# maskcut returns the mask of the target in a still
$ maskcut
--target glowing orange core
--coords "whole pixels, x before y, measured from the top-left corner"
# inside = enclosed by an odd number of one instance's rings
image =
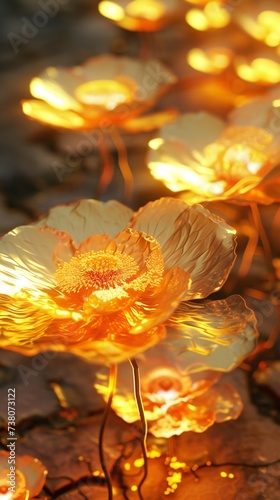
[[[119,253],[121,252],[109,253],[102,251],[97,252],[91,251],[71,258],[69,262],[63,263],[57,270],[55,276],[60,289],[65,292],[69,293],[78,292],[82,289],[86,289],[90,291],[103,290],[107,290],[119,287],[128,282],[140,270],[134,259],[129,255]]]

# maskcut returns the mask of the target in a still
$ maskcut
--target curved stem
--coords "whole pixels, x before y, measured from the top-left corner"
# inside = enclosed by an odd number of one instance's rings
[[[124,181],[124,196],[123,194],[124,201],[128,201],[131,197],[133,186],[133,175],[128,162],[127,156],[127,152],[126,147],[117,129],[116,128],[112,134],[112,139],[118,152],[119,167]]]
[[[97,198],[99,199],[100,195],[104,192],[105,192],[112,180],[114,171],[114,168],[111,155],[109,151],[105,141],[101,141],[99,148],[99,151],[102,163],[102,169],[97,188]]]
[[[130,363],[132,367],[133,374],[134,390],[135,397],[142,425],[143,432],[142,437],[140,441],[143,457],[144,463],[143,467],[144,469],[144,473],[138,487],[138,491],[140,500],[143,500],[143,495],[142,497],[141,489],[147,477],[148,473],[148,469],[147,450],[146,446],[147,432],[148,430],[147,425],[147,421],[145,415],[141,394],[141,390],[139,368],[137,362],[133,359],[129,359]]]
[[[99,441],[98,445],[99,457],[101,465],[105,478],[108,490],[108,500],[112,500],[113,496],[112,485],[110,475],[108,471],[106,466],[105,459],[103,451],[103,439],[105,428],[110,410],[115,390],[117,377],[117,365],[110,365],[110,372],[108,392],[109,392],[107,404],[103,414],[102,420],[99,433]]]
[[[261,243],[263,248],[265,260],[269,273],[271,273],[269,276],[272,287],[275,282],[275,272],[272,261],[272,255],[271,246],[265,230],[262,222],[260,213],[258,207],[256,203],[251,203],[251,209],[252,215],[255,226],[257,228]]]
[[[249,239],[246,247],[244,251],[239,269],[237,275],[239,279],[245,277],[248,273],[250,269],[253,259],[257,247],[259,236],[258,228],[259,227],[255,226],[254,221],[252,217],[253,214],[249,212],[250,216],[251,214],[252,221],[255,227],[254,228],[253,233],[249,235]]]

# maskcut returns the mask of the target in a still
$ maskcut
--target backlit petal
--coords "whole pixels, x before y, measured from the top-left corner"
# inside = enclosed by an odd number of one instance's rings
[[[253,311],[246,307],[244,299],[236,294],[225,300],[211,301],[202,304],[183,302],[166,324],[170,327],[166,342],[170,343],[170,347],[174,352],[174,356],[179,356],[182,363],[186,351],[188,361],[192,366],[192,371],[211,369],[229,371],[236,366],[254,350],[257,341],[256,320]],[[187,351],[192,351],[191,357]]]
[[[36,226],[49,226],[53,228],[67,232],[71,235],[76,244],[79,245],[90,236],[94,234],[106,234],[112,237],[115,236],[128,225],[133,212],[127,207],[116,201],[101,202],[93,200],[83,200],[69,205],[59,206],[50,210],[49,215],[38,222]]]
[[[22,473],[25,478],[26,484],[26,488],[29,490],[30,498],[38,495],[41,491],[45,483],[47,471],[45,467],[39,459],[29,456],[17,456],[17,467]]]
[[[1,293],[14,293],[22,289],[39,291],[51,286],[54,284],[53,274],[55,270],[55,265],[52,258],[53,253],[60,241],[60,236],[59,232],[50,231],[46,228],[36,228],[33,226],[24,226],[14,229],[0,240],[0,247],[1,257],[0,266],[1,280],[0,289]]]
[[[58,109],[51,106],[47,103],[43,101],[31,100],[27,100],[22,102],[22,109],[24,113],[29,117],[49,125],[68,129],[73,130],[77,130],[89,128],[93,125],[87,123],[86,119],[79,115],[75,112],[71,110]]]
[[[201,206],[189,207],[181,201],[169,198],[151,202],[137,212],[132,222],[132,227],[152,235],[160,243],[166,269],[179,266],[189,273],[191,278],[191,287],[186,295],[190,298],[198,298],[205,297],[222,286],[227,277],[234,262],[234,238],[235,230],[229,226],[221,219],[215,216]]]

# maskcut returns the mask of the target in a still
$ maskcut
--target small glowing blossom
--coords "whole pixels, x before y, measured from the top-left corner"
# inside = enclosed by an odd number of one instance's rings
[[[169,21],[178,16],[182,10],[182,5],[180,1],[176,0],[103,0],[99,3],[98,8],[99,12],[105,17],[109,19],[119,26],[128,30],[135,31],[155,31],[160,29],[166,25]]]
[[[102,128],[108,133],[115,127],[133,131],[148,130],[174,118],[174,110],[169,110],[156,113],[146,116],[140,116],[155,105],[160,96],[177,80],[174,74],[159,62],[154,59],[143,61],[127,57],[119,57],[108,55],[101,55],[90,59],[80,66],[69,68],[62,68],[49,67],[31,81],[30,91],[35,99],[22,101],[23,112],[30,117],[41,122],[57,127],[74,130],[86,130],[94,128]]]
[[[16,459],[15,481],[16,485],[14,493],[11,490],[11,486],[8,480],[9,476],[8,475],[11,471],[11,465],[8,461],[10,457],[10,453],[5,451],[0,451],[0,500],[30,500],[38,495],[44,486],[46,478],[47,471],[42,462],[37,459],[30,456],[17,456]]]
[[[242,80],[255,84],[270,86],[280,83],[280,71],[279,56],[275,52],[267,51],[263,53],[258,52],[251,55],[237,55],[234,61],[235,70],[237,74]]]
[[[160,179],[168,188],[175,192],[182,192],[181,197],[190,204],[205,201],[224,200],[246,204],[252,202],[271,203],[280,199],[279,189],[274,189],[270,196],[266,187],[267,183],[271,184],[270,179],[280,178],[277,167],[280,156],[279,134],[272,128],[262,127],[259,119],[256,125],[253,116],[248,116],[245,122],[239,123],[238,110],[235,117],[227,124],[219,118],[204,112],[183,114],[171,124],[163,127],[159,131],[159,135],[149,142],[149,152],[147,162],[152,174],[156,179]],[[270,110],[273,114],[273,104],[270,101]],[[246,116],[245,110],[242,116]]]
[[[231,304],[231,299],[216,302],[211,314],[208,306],[199,306],[188,301],[206,297],[221,287],[227,278],[235,258],[235,230],[201,206],[189,207],[185,202],[168,197],[149,203],[136,212],[115,201],[104,203],[92,200],[83,200],[71,205],[54,207],[47,217],[34,224],[14,229],[0,240],[1,259],[0,264],[0,347],[32,355],[44,350],[71,351],[92,361],[100,363],[120,362],[156,344],[165,337],[167,324],[174,330],[173,341],[181,339],[185,348],[198,349],[206,353],[217,349],[218,343],[234,345],[241,340],[240,350],[246,353],[255,341],[255,334],[248,340],[246,332],[251,329],[254,318],[241,300]],[[200,319],[204,310],[209,326],[205,329]],[[219,325],[221,311],[224,316]],[[217,344],[212,344],[217,337]],[[191,328],[187,326],[189,319]]]
[[[240,414],[243,407],[240,397],[229,384],[219,382],[221,375],[218,371],[208,370],[208,357],[188,352],[181,354],[164,340],[155,347],[148,350],[140,357],[138,362],[141,373],[141,393],[149,432],[158,437],[170,437],[188,431],[202,432],[215,423],[237,418]],[[139,417],[133,394],[133,387],[129,364],[123,363],[119,365],[117,390],[113,400],[113,408],[118,415],[129,423],[137,421]],[[107,379],[101,371],[97,376],[95,387],[106,399],[107,391]],[[229,346],[227,356],[232,356],[232,363],[238,363]],[[220,368],[219,361],[216,368]]]
[[[226,8],[222,4],[221,2],[215,1],[208,1],[203,8],[190,8],[187,13],[185,17],[186,23],[190,26],[196,30],[201,31],[206,31],[210,29],[219,29],[223,28],[228,25],[231,19],[230,15]]]
[[[244,30],[247,33],[255,39],[263,42],[270,47],[278,47],[280,44],[280,18],[279,5],[278,1],[265,0],[257,2],[246,2],[233,12],[234,19]]]

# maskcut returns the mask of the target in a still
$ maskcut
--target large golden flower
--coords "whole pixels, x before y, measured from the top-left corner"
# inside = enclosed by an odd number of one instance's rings
[[[59,206],[51,210],[47,217],[32,225],[19,227],[4,236],[0,242],[1,259],[0,270],[1,283],[0,346],[32,355],[47,349],[71,351],[99,363],[119,362],[154,345],[166,336],[166,324],[170,326],[171,336],[175,344],[182,342],[178,349],[198,349],[206,353],[218,350],[218,345],[230,344],[245,356],[255,343],[254,320],[253,313],[247,309],[241,298],[212,302],[213,306],[184,302],[205,297],[220,288],[226,279],[234,261],[234,230],[222,220],[200,206],[190,207],[181,201],[169,197],[147,204],[136,213],[115,201],[103,203],[92,200],[83,200],[68,206]]]
[[[177,0],[101,0],[98,6],[99,12],[105,17],[124,29],[135,31],[155,31],[160,29],[173,19],[177,17],[183,11],[182,3]]]
[[[204,112],[183,114],[171,124],[164,126],[159,132],[158,136],[150,141],[149,146],[148,165],[154,177],[163,181],[166,186],[173,191],[180,192],[183,199],[191,204],[204,201],[225,200],[245,204],[256,202],[267,204],[280,200],[279,182],[280,178],[278,165],[280,157],[279,133],[274,128],[267,126],[267,114],[277,112],[279,104],[277,100],[271,101],[268,106],[265,99],[266,112],[262,114],[262,126],[259,115],[257,121],[247,113],[248,109],[252,110],[254,104],[244,104],[244,114],[240,108],[227,124],[219,118]],[[277,187],[272,187],[277,179]],[[273,188],[270,192],[269,186]]]
[[[30,500],[35,497],[40,493],[45,483],[47,471],[42,463],[37,459],[30,456],[16,456],[16,461],[14,461],[14,455],[9,452],[4,451],[0,451],[0,500]]]
[[[218,382],[222,374],[218,371],[208,370],[208,357],[187,352],[182,355],[174,349],[164,341],[148,350],[137,360],[141,371],[141,393],[149,432],[158,437],[169,437],[188,431],[202,432],[216,422],[223,422],[238,417],[243,407],[240,397],[230,384]],[[118,371],[118,383],[112,406],[116,413],[124,420],[129,423],[139,420],[139,413],[134,398],[133,384],[129,362],[119,364]],[[97,390],[106,400],[108,383],[106,375],[102,371],[97,374],[95,386]],[[233,363],[238,363],[230,348],[227,347]],[[216,368],[220,368],[219,361]],[[205,371],[196,371],[201,368]]]
[[[176,76],[158,61],[153,59],[142,61],[127,57],[120,57],[109,55],[101,55],[90,59],[79,67],[65,68],[49,67],[31,81],[30,92],[36,99],[22,101],[23,112],[32,118],[50,125],[67,129],[78,130],[83,130],[99,128],[109,134],[115,126],[130,131],[149,130],[159,126],[163,122],[169,121],[174,118],[174,111],[166,111],[155,113],[148,117],[140,116],[152,107],[163,93],[177,80]]]

